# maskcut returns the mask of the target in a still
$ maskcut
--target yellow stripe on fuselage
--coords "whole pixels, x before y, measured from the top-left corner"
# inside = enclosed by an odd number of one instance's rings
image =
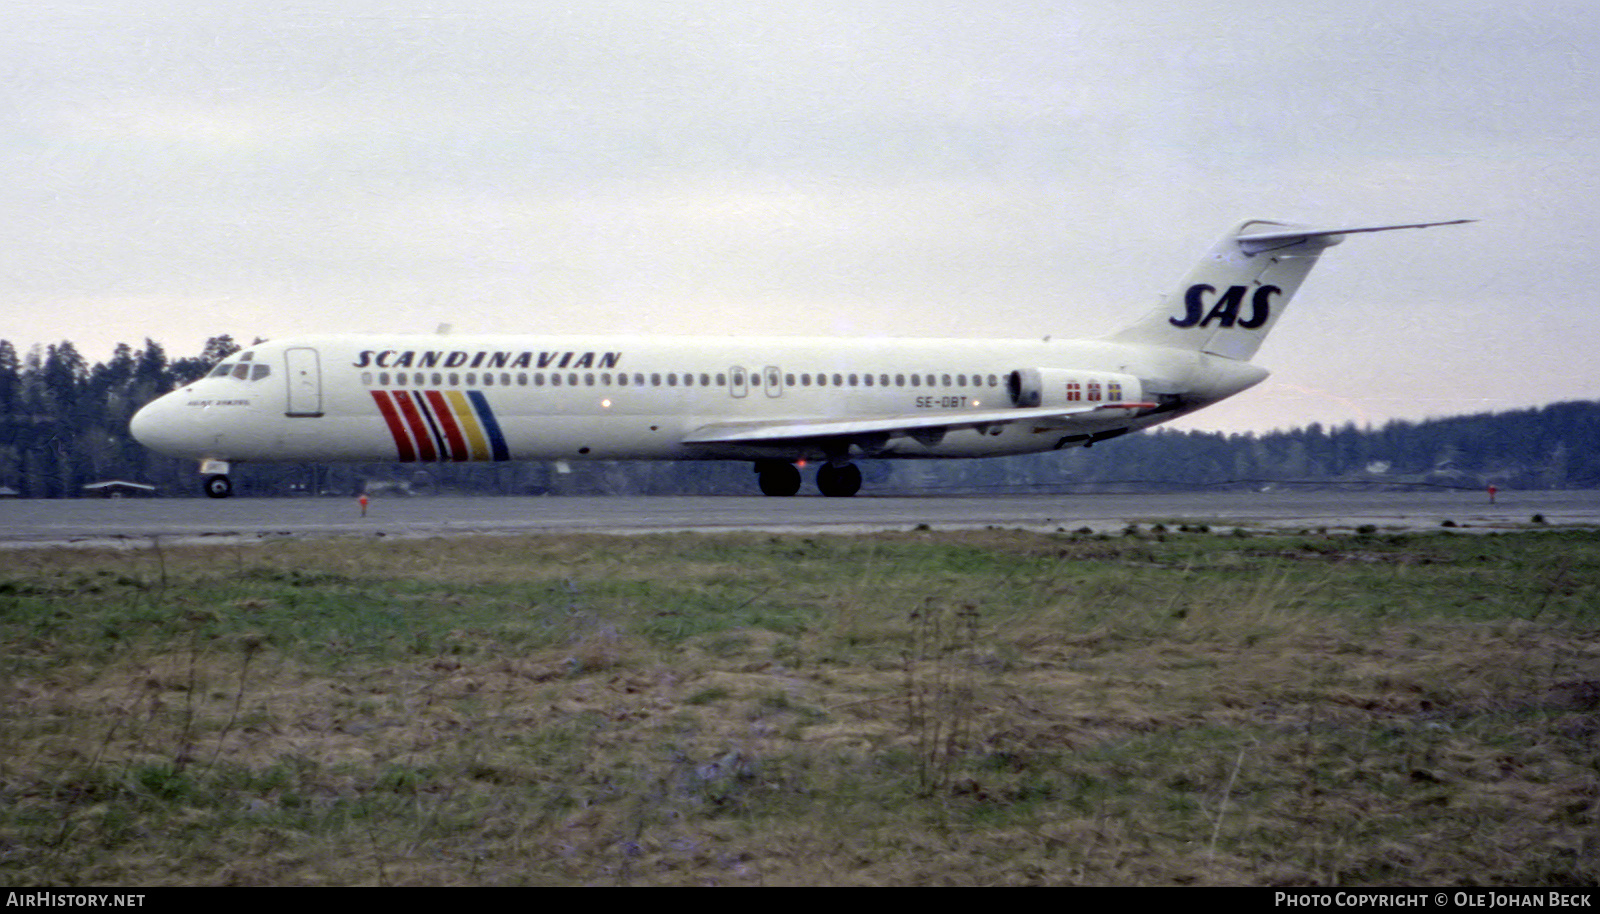
[[[445,392],[454,413],[471,449],[473,460],[490,460],[490,451],[485,433],[469,401],[463,392],[455,390]]]

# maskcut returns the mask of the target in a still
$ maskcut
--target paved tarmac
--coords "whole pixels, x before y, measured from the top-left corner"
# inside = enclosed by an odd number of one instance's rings
[[[1550,525],[1600,526],[1600,491],[1502,491],[1493,505],[1481,491],[1432,490],[1417,492],[1225,492],[949,497],[764,498],[760,497],[585,497],[373,498],[365,518],[351,498],[32,500],[0,500],[0,547],[19,548],[43,545],[148,544],[151,537],[180,541],[247,541],[292,536],[432,536],[523,533],[633,533],[663,531],[756,531],[853,533],[926,527],[937,529],[1003,528],[1119,531],[1129,524],[1182,523],[1261,529],[1351,529],[1368,524],[1391,530],[1434,530],[1451,522],[1459,530],[1524,528],[1539,514]]]

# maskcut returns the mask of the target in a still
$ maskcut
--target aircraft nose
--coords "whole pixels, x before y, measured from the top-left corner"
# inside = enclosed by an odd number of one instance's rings
[[[153,415],[157,401],[151,401],[137,411],[131,418],[129,424],[129,431],[132,437],[145,447],[155,449],[154,440],[156,432],[155,420]]]
[[[153,400],[137,411],[130,420],[129,427],[130,435],[142,445],[155,451],[173,456],[182,456],[187,449],[183,437],[173,421],[171,395]]]

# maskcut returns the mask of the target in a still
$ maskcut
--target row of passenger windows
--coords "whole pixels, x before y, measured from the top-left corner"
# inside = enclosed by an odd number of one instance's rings
[[[731,376],[733,388],[762,387],[763,381],[771,387],[779,384],[779,372],[769,369],[765,374],[736,369],[732,372],[704,373],[549,372],[520,373],[466,372],[434,373],[362,372],[362,384],[386,386],[461,386],[463,382],[470,387],[519,386],[585,387],[729,387]],[[1000,379],[995,375],[940,374],[782,373],[782,384],[789,387],[956,387],[999,387]]]

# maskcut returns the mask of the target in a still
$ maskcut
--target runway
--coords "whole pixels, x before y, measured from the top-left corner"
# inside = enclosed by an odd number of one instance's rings
[[[364,518],[357,503],[349,498],[36,500],[0,501],[0,546],[15,548],[46,545],[148,542],[151,537],[180,541],[259,540],[290,536],[444,536],[470,534],[567,533],[624,534],[673,531],[757,531],[846,534],[891,530],[1003,527],[1045,531],[1090,529],[1097,532],[1119,532],[1129,524],[1182,523],[1264,530],[1353,529],[1369,524],[1387,530],[1434,530],[1445,526],[1478,531],[1527,527],[1537,514],[1549,525],[1600,526],[1600,491],[1502,491],[1493,505],[1482,492],[1448,490],[1417,492],[1225,492],[954,497],[763,498],[759,497],[518,497],[373,499]]]

